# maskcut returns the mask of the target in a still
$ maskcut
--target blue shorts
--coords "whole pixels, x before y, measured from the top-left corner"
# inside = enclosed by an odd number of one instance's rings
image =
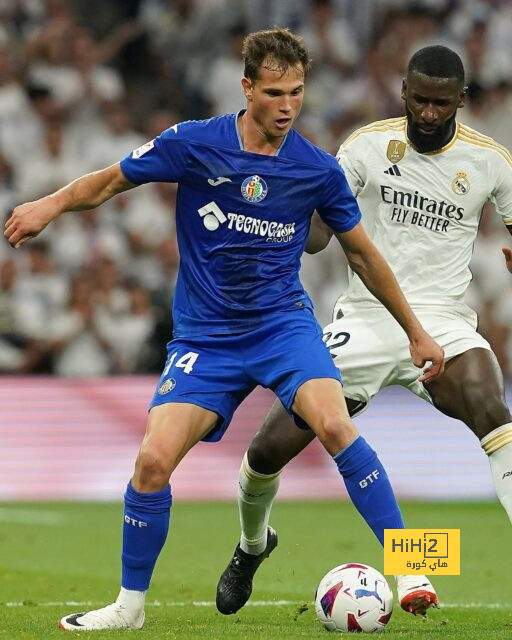
[[[167,346],[168,354],[167,362],[149,407],[171,402],[191,403],[215,412],[220,416],[218,424],[203,439],[207,441],[217,441],[221,439],[231,420],[236,409],[257,385],[273,390],[290,414],[297,390],[307,380],[319,378],[333,378],[341,381],[341,377],[322,338],[322,331],[312,312],[306,308],[295,311],[271,314],[257,329],[239,334],[181,338],[170,341]]]

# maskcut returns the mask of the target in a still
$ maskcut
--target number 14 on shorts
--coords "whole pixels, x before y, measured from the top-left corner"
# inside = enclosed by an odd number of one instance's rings
[[[177,368],[182,368],[186,374],[190,374],[199,356],[199,354],[195,352],[187,352],[176,361],[175,366]],[[162,377],[168,375],[177,357],[178,353],[176,350],[169,358],[163,371]]]

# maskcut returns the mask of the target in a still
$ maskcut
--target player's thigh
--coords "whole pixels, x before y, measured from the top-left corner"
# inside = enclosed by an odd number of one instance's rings
[[[351,309],[335,321],[324,328],[324,340],[336,365],[342,374],[344,395],[353,401],[349,406],[350,414],[357,415],[361,410],[382,387],[396,383],[397,368],[403,359],[410,359],[406,335],[393,317],[384,309],[371,307],[365,309],[359,308]]]
[[[157,491],[165,487],[172,473],[187,452],[217,424],[219,417],[217,413],[189,403],[166,403],[152,407],[149,413],[146,430],[137,459],[132,484],[137,491]]]
[[[292,459],[306,447],[315,437],[314,432],[308,429],[298,427],[296,423],[283,406],[280,400],[276,400],[270,411],[266,417],[262,426],[252,441],[247,452],[249,465],[254,471],[265,474],[277,473]]]
[[[447,415],[463,421],[480,439],[495,429],[511,421],[511,415],[505,400],[503,377],[495,355],[491,350],[480,347],[475,347],[455,356],[447,361],[444,374],[426,385],[434,406]]]
[[[341,377],[323,341],[321,328],[309,309],[304,309],[288,313],[274,314],[267,323],[252,335],[252,343],[247,353],[247,368],[256,383],[272,390],[281,401],[287,411],[291,412],[297,390],[306,381],[318,378],[331,378],[337,381],[337,386],[340,387]]]
[[[219,441],[228,426],[237,407],[254,387],[253,381],[246,375],[244,365],[239,336],[206,336],[199,339],[175,339],[167,345],[168,357],[163,371],[150,404],[150,409],[170,403],[195,405],[218,415],[218,419],[209,432],[203,435],[202,439],[209,441]]]
[[[417,370],[410,361],[403,363],[400,373],[400,382],[417,395],[432,403],[445,414],[463,421],[476,432],[481,428],[477,423],[487,422],[491,425],[503,418],[507,413],[504,397],[502,373],[488,342],[476,330],[476,316],[468,307],[459,309],[423,309],[416,313],[425,329],[445,351],[446,366],[445,371],[441,376],[425,385],[418,381]]]
[[[322,331],[311,311],[307,309],[273,316],[253,338],[255,339],[249,354],[249,369],[256,382],[273,390],[289,413],[297,415],[313,429],[323,444],[332,450],[330,440],[339,438],[340,429],[330,429],[334,419],[339,421],[340,417],[346,410],[341,389],[341,377],[322,339]],[[319,396],[316,404],[317,412],[310,410],[310,399],[312,394],[309,390],[314,381],[318,384],[316,390]],[[337,412],[330,411],[330,407],[337,407]],[[329,392],[323,390],[328,386]]]

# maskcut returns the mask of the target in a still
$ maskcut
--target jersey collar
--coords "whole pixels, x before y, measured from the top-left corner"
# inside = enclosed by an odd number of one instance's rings
[[[245,152],[242,141],[240,135],[237,123],[238,123],[238,118],[246,112],[246,109],[242,109],[236,113],[234,119],[234,125],[239,148],[240,150]],[[284,137],[281,143],[274,154],[268,157],[274,157],[278,156],[282,149],[284,145],[289,134],[287,133]],[[259,155],[265,155],[263,154],[256,154]]]

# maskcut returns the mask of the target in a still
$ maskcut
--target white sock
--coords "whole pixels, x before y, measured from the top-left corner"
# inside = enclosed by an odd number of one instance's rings
[[[121,587],[119,594],[115,602],[121,604],[129,611],[135,615],[139,615],[144,610],[146,591],[131,590]]]
[[[267,475],[256,472],[250,468],[246,452],[239,471],[238,500],[241,529],[240,547],[243,551],[257,556],[265,550],[267,542],[267,528],[273,499],[278,491],[280,471],[274,474]]]
[[[481,440],[482,447],[487,455],[488,455],[497,495],[502,505],[506,511],[510,521],[512,522],[512,423],[509,423],[495,429]]]

